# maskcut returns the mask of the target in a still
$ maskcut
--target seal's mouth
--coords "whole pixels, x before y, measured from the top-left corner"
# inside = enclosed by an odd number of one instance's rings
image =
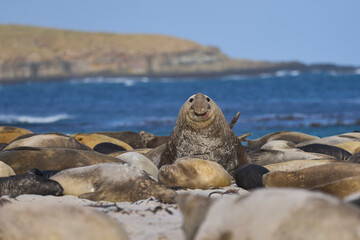
[[[193,111],[191,115],[190,113],[190,118],[194,120],[194,121],[198,121],[198,122],[202,121],[206,121],[210,119],[211,117],[211,113],[208,111],[202,113],[198,113],[194,111],[194,113]],[[192,118],[191,116],[192,114]]]

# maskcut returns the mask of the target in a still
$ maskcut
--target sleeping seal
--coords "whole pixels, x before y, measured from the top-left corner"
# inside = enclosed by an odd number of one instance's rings
[[[215,200],[199,195],[183,194],[178,197],[177,202],[183,215],[183,229],[187,240],[196,240],[243,239],[282,240],[294,239],[298,240],[303,239],[310,239],[333,240],[344,239],[351,240],[360,239],[360,234],[359,230],[360,222],[360,210],[353,205],[347,204],[338,199],[326,194],[297,189],[261,189],[252,192],[245,196],[234,196]]]
[[[216,103],[210,98],[202,93],[198,93],[190,97],[183,105],[178,115],[177,121],[163,152],[162,153],[159,160],[155,160],[159,168],[164,165],[173,163],[176,159],[186,157],[193,157],[213,161],[219,164],[230,173],[239,165],[249,163],[249,161],[241,142],[230,128],[222,112]]]
[[[7,204],[0,208],[0,239],[17,240],[29,239],[46,240],[96,240],[100,239],[113,240],[128,240],[127,235],[121,226],[116,220],[109,217],[102,213],[86,207],[74,205],[49,202],[43,202],[40,204],[36,202],[25,203],[21,202],[17,202]]]
[[[95,201],[109,201],[113,202],[126,201],[135,201],[148,198],[152,196],[165,202],[172,203],[175,201],[176,192],[155,181],[145,172],[135,167],[128,164],[110,163],[103,163],[90,166],[75,168],[64,170],[49,178],[60,183],[64,189],[64,195],[73,195]]]
[[[23,138],[19,138],[15,141],[12,142],[3,149],[3,151],[25,146],[31,147],[46,148],[66,148],[91,151],[91,149],[85,145],[81,143],[72,137],[63,134],[57,133],[49,133],[47,134],[29,135],[29,137]]]
[[[263,184],[267,187],[288,187],[305,188],[307,189],[322,185],[341,179],[353,176],[360,175],[360,165],[353,163],[330,163],[311,167],[296,171],[288,172],[283,172],[279,171],[275,172],[269,172],[263,176]]]
[[[0,196],[4,195],[8,195],[13,198],[19,195],[24,194],[50,195],[60,196],[63,192],[63,189],[59,183],[50,179],[46,179],[35,174],[26,173],[28,174],[17,175],[6,177],[0,178]]]
[[[98,144],[100,143],[107,142],[115,144],[127,150],[133,150],[133,148],[129,145],[126,143],[122,141],[105,135],[97,134],[94,133],[92,134],[78,133],[71,136],[75,138],[75,139],[84,144],[92,149]]]
[[[10,166],[16,174],[20,174],[24,173],[30,169],[35,168],[42,170],[61,170],[71,168],[91,165],[100,163],[111,162],[124,162],[119,159],[91,151],[86,151],[73,149],[47,148],[46,149],[27,147],[22,147],[4,151],[0,151],[0,160]]]
[[[169,187],[177,187],[195,189],[206,189],[223,187],[231,185],[231,176],[225,170],[222,166],[214,162],[196,158],[181,158],[176,160],[173,164],[167,165],[162,166],[159,171],[158,176],[159,182]]]
[[[350,177],[338,180],[322,185],[312,188],[310,189],[319,191],[336,196],[343,199],[355,193],[360,192],[360,176],[352,176],[354,177]]]
[[[9,143],[20,136],[27,134],[31,134],[32,132],[29,130],[21,128],[14,127],[8,126],[0,126],[0,143]]]

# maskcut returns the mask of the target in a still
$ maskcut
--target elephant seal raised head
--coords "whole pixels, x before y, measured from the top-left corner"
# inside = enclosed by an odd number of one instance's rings
[[[243,147],[241,142],[230,128],[221,110],[215,102],[209,97],[201,93],[199,93],[190,97],[183,105],[178,115],[175,127],[165,148],[160,157],[159,168],[164,165],[173,163],[176,159],[186,157],[194,157],[203,159],[213,161],[219,164],[230,173],[239,165],[249,163],[249,160]]]

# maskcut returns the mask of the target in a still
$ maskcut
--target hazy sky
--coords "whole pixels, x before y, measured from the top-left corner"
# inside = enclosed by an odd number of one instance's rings
[[[232,57],[259,60],[283,61],[298,60],[306,63],[331,62],[339,64],[348,64],[360,66],[360,0],[210,0],[82,0],[1,0],[0,7],[0,24],[21,24],[43,26],[66,29],[93,31],[103,31],[121,33],[154,33],[174,36],[192,40],[205,45],[216,45],[226,54]]]

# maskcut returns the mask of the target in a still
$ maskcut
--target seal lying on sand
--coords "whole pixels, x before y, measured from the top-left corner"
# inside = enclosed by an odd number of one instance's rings
[[[320,139],[319,138],[319,137],[314,136],[298,132],[292,132],[280,131],[282,132],[277,132],[268,134],[260,138],[253,140],[248,140],[247,147],[250,151],[256,150],[259,149],[265,144],[272,141],[277,140],[282,140],[289,141],[295,144],[296,144],[307,141]]]
[[[157,179],[158,173],[159,170],[153,162],[142,154],[135,152],[127,152],[125,153],[115,157],[134,166],[146,172]]]
[[[301,170],[289,172],[269,172],[263,176],[263,184],[267,187],[286,187],[307,188],[311,188],[322,185],[341,179],[353,176],[360,175],[360,165],[352,163],[331,163],[307,168]]]
[[[230,173],[239,165],[249,163],[248,158],[241,144],[241,142],[230,128],[222,112],[215,102],[207,96],[201,93],[199,93],[190,97],[183,105],[178,116],[175,127],[165,148],[160,157],[159,168],[164,165],[171,164],[177,159],[185,157],[193,157],[213,161],[219,164]],[[151,159],[156,163],[159,161]]]
[[[304,150],[302,151],[309,152],[323,154],[334,157],[335,159],[340,160],[344,160],[348,159],[351,155],[349,152],[341,148],[334,146],[323,144],[311,144],[307,145],[299,147],[299,149]]]
[[[222,187],[229,186],[231,183],[231,177],[225,169],[220,165],[214,162],[196,158],[181,158],[176,160],[173,164],[169,165],[165,165],[160,168],[158,176],[159,182],[169,187],[177,187],[195,189],[206,189]]]
[[[120,225],[113,219],[100,212],[85,207],[73,205],[45,202],[41,204],[34,202],[29,203],[10,203],[0,208],[0,239],[19,240],[27,239],[48,240],[85,240],[83,239],[92,240],[104,239],[111,240],[128,240],[127,235]]]
[[[78,133],[71,136],[75,138],[75,139],[93,149],[97,144],[105,142],[109,142],[117,145],[127,150],[133,150],[133,148],[129,145],[126,143],[122,141],[105,135],[97,134],[90,134]]]
[[[310,190],[315,190],[330,194],[336,196],[340,198],[345,198],[355,193],[360,192],[360,176],[352,176],[354,177],[350,177],[342,179],[332,182],[319,186],[313,188]]]
[[[310,167],[327,164],[334,163],[339,163],[339,161],[335,160],[329,160],[323,159],[325,160],[295,160],[277,163],[267,165],[263,166],[266,168],[270,171],[295,171],[303,169]]]
[[[132,147],[132,148],[137,149],[141,148],[145,148],[146,146],[143,142],[142,138],[139,133],[131,131],[107,131],[103,132],[94,132],[94,133],[108,136],[122,141],[126,143]]]
[[[0,143],[9,143],[20,136],[32,133],[31,131],[26,129],[14,127],[6,126],[0,126]]]
[[[48,133],[50,134],[45,134],[33,135],[29,137],[19,139],[10,143],[10,144],[3,149],[3,151],[8,150],[19,147],[26,146],[30,147],[49,148],[66,148],[82,150],[90,150],[92,149],[83,144],[78,141],[72,137],[63,134],[57,133]]]
[[[50,195],[58,196],[62,195],[63,189],[59,183],[50,179],[46,179],[40,176],[33,174],[28,173],[26,174],[18,175],[0,178],[0,195],[8,195],[11,197],[17,197],[18,195],[25,194]]]
[[[11,167],[4,163],[5,162],[0,161],[0,177],[7,177],[13,175],[15,175],[15,173]]]
[[[360,223],[360,210],[349,204],[344,203],[338,199],[325,194],[296,189],[263,189],[261,190],[256,190],[245,196],[226,198],[215,200],[199,195],[183,194],[178,197],[177,202],[183,214],[183,228],[187,240],[197,239],[195,240],[242,239],[286,240],[290,239],[315,239],[330,240],[347,239],[351,240],[360,239],[360,232],[358,231]]]
[[[248,155],[250,159],[253,164],[261,165],[262,166],[275,163],[284,162],[294,160],[306,160],[327,159],[332,159],[336,160],[331,156],[325,155],[324,154],[312,153],[305,152],[299,149],[281,149],[275,150],[259,149],[254,151],[248,152]]]
[[[57,174],[53,175],[50,179],[54,180],[60,183],[64,189],[64,194],[77,196],[95,201],[110,201],[114,202],[123,201],[135,201],[148,198],[152,196],[165,202],[172,203],[175,201],[176,192],[170,189],[168,189],[163,185],[156,182],[145,172],[135,167],[128,164],[110,163],[105,163],[84,167],[69,169],[62,171]]]
[[[22,147],[0,152],[0,159],[12,168],[16,174],[20,174],[24,173],[30,169],[35,168],[42,170],[61,170],[71,168],[91,165],[100,163],[111,162],[124,162],[119,159],[91,151],[87,151],[72,149],[48,148],[45,149],[28,147]]]

